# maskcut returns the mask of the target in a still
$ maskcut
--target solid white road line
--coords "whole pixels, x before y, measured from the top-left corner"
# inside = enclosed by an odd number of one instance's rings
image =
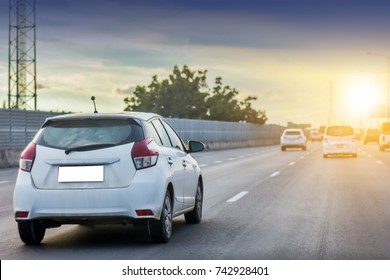
[[[227,201],[228,203],[232,203],[237,201],[243,197],[247,194],[248,194],[248,191],[243,191],[239,193],[228,200]]]
[[[280,174],[280,171],[277,171],[275,172],[270,175],[270,177],[274,177]]]
[[[290,162],[289,165],[291,166],[295,164],[295,162]]]
[[[4,184],[9,183],[9,181],[0,181],[0,184]]]

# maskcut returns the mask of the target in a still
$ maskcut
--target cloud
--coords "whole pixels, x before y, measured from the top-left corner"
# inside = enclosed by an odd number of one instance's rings
[[[121,95],[128,95],[133,94],[136,88],[135,86],[127,85],[123,87],[114,86],[112,91],[114,94]]]
[[[37,84],[37,89],[39,90],[46,89],[50,89],[50,86],[44,84],[38,83]]]

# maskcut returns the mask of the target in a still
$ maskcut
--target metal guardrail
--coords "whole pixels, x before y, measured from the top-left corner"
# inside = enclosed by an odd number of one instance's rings
[[[258,140],[265,140],[271,143],[277,143],[284,127],[273,125],[257,125],[253,124],[202,120],[179,119],[169,118],[167,120],[177,131],[184,140],[197,140],[207,142],[234,142]],[[32,139],[47,117],[59,115],[59,113],[5,109],[0,109],[0,150],[13,149],[23,149]]]

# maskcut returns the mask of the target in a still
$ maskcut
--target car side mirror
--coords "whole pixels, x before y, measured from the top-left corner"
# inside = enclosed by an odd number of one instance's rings
[[[189,153],[200,152],[204,150],[205,149],[205,145],[202,142],[198,141],[194,141],[192,140],[188,142],[189,152]]]

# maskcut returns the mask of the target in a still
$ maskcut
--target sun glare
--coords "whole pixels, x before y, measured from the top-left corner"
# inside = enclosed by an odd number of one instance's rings
[[[350,81],[348,85],[347,94],[347,100],[348,106],[352,112],[357,113],[367,113],[372,106],[378,104],[378,90],[375,81],[366,77],[361,77]]]

